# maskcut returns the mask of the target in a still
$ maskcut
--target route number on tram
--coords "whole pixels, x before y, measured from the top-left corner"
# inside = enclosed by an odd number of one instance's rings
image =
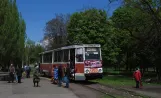
[[[90,73],[98,73],[98,69],[94,68],[92,69],[90,69]]]

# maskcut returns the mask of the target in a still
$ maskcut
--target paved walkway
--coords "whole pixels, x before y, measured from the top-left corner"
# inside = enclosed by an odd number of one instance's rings
[[[0,98],[78,98],[73,92],[66,88],[60,87],[59,87],[56,85],[51,84],[49,81],[45,80],[42,79],[40,82],[40,87],[33,87],[33,85],[32,78],[30,79],[23,79],[22,82],[24,82],[20,84],[14,83],[8,83],[5,81],[0,81]]]

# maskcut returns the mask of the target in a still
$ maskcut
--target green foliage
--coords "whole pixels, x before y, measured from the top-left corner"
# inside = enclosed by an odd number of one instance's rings
[[[16,0],[1,0],[0,3],[0,35],[0,63],[1,61],[0,65],[9,65],[10,62],[12,62],[16,64],[21,64],[22,59],[23,55],[25,35],[26,35],[25,32],[26,28],[25,22],[22,18],[19,12],[18,11],[16,4]]]
[[[116,32],[115,28],[113,28],[110,21],[106,21],[108,20],[106,12],[104,10],[100,10],[96,9],[92,8],[94,9],[85,10],[84,12],[77,12],[72,15],[70,19],[70,21],[67,27],[68,33],[68,44],[101,44],[102,48],[102,55],[104,60],[103,60],[105,64],[112,64],[117,62],[117,57],[120,51],[120,47],[119,49],[117,45],[116,46],[117,41],[114,39],[116,38],[115,33]]]
[[[25,44],[25,58],[24,56],[25,60],[25,63],[29,64],[33,64],[34,63],[39,62],[39,53],[45,50],[44,49],[40,44],[37,44],[33,41],[29,39],[28,38]]]
[[[107,31],[106,26],[107,28],[107,16],[105,11],[104,10],[90,9],[88,10],[87,10],[83,12],[77,12],[72,15],[70,19],[70,21],[67,28],[68,34],[68,39],[69,43],[67,44],[83,44],[81,43],[88,44],[93,43],[97,44],[98,43],[102,45],[106,44],[105,43],[105,39]]]
[[[123,60],[128,67],[128,65],[131,67],[135,67],[140,63],[141,65],[141,62],[139,62],[140,58],[142,60],[143,58],[140,56],[143,55],[144,55],[144,58],[146,57],[143,52],[144,48],[146,48],[146,46],[148,39],[149,36],[147,36],[148,33],[150,29],[151,29],[149,24],[151,24],[152,23],[150,19],[151,19],[149,15],[145,13],[144,13],[140,10],[135,8],[129,7],[121,7],[116,10],[111,18],[112,22],[113,20],[113,25],[118,31],[116,35],[114,36],[118,36],[117,39],[119,43],[118,44],[122,52],[122,62]]]
[[[161,68],[160,64],[161,64],[160,60],[161,56],[161,49],[160,45],[161,41],[161,35],[160,37],[161,27],[161,4],[160,0],[124,0],[124,4],[114,12],[112,18],[110,19],[114,22],[113,26],[118,29],[120,33],[123,32],[124,32],[128,33],[128,37],[129,35],[127,42],[129,43],[124,43],[124,45],[120,47],[123,52],[121,53],[123,54],[122,57],[124,62],[129,66],[126,67],[132,67],[141,66],[144,68],[148,67],[149,66],[153,66],[157,67],[157,73],[160,78],[161,76]]]

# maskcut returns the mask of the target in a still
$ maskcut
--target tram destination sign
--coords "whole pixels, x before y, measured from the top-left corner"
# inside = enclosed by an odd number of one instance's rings
[[[84,47],[100,47],[100,44],[84,44]]]
[[[88,46],[87,51],[98,51],[96,50],[98,49],[89,47]]]

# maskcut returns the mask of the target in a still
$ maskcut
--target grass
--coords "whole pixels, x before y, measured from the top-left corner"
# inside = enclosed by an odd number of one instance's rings
[[[130,78],[123,76],[104,76],[103,79],[99,79],[93,80],[92,81],[101,83],[102,84],[106,84],[114,86],[120,86],[129,85],[133,85],[135,83],[134,80],[133,80]]]
[[[114,86],[135,86],[135,81],[132,76],[133,75],[133,71],[126,71],[125,69],[121,69],[121,71],[115,70],[113,69],[115,68],[103,68],[104,74],[104,75],[103,79],[99,79],[95,80],[92,81],[98,82],[102,84],[106,84]],[[145,72],[144,77],[141,79],[144,80],[149,78],[153,78],[156,77],[156,73],[154,73],[152,69],[148,69],[150,70],[147,72]],[[147,83],[143,82],[143,85],[161,85],[161,83],[157,84],[158,83]],[[109,75],[113,75],[114,76],[109,76]],[[118,76],[118,75],[122,75],[123,76]]]
[[[92,80],[93,82],[97,82],[101,84],[107,85],[115,87],[121,87],[125,86],[130,87],[135,86],[135,82],[132,78],[124,76],[117,76],[113,75],[115,76],[104,76],[103,79]],[[101,98],[112,98],[110,96],[106,95],[105,95]],[[147,96],[141,95],[139,93],[139,97],[140,96],[143,98],[149,98]],[[115,95],[113,95],[117,98],[124,98],[124,97],[120,95],[121,96]],[[149,85],[157,85],[155,84],[151,84],[143,83],[144,86]]]
[[[103,79],[100,79],[92,80],[93,82],[97,82],[101,84],[109,85],[114,86],[135,86],[135,80],[131,77],[121,76],[117,76],[113,75],[115,76],[104,76]],[[143,82],[143,85],[146,85],[144,86],[149,85],[157,85],[155,84],[150,83],[152,84],[150,84]]]

